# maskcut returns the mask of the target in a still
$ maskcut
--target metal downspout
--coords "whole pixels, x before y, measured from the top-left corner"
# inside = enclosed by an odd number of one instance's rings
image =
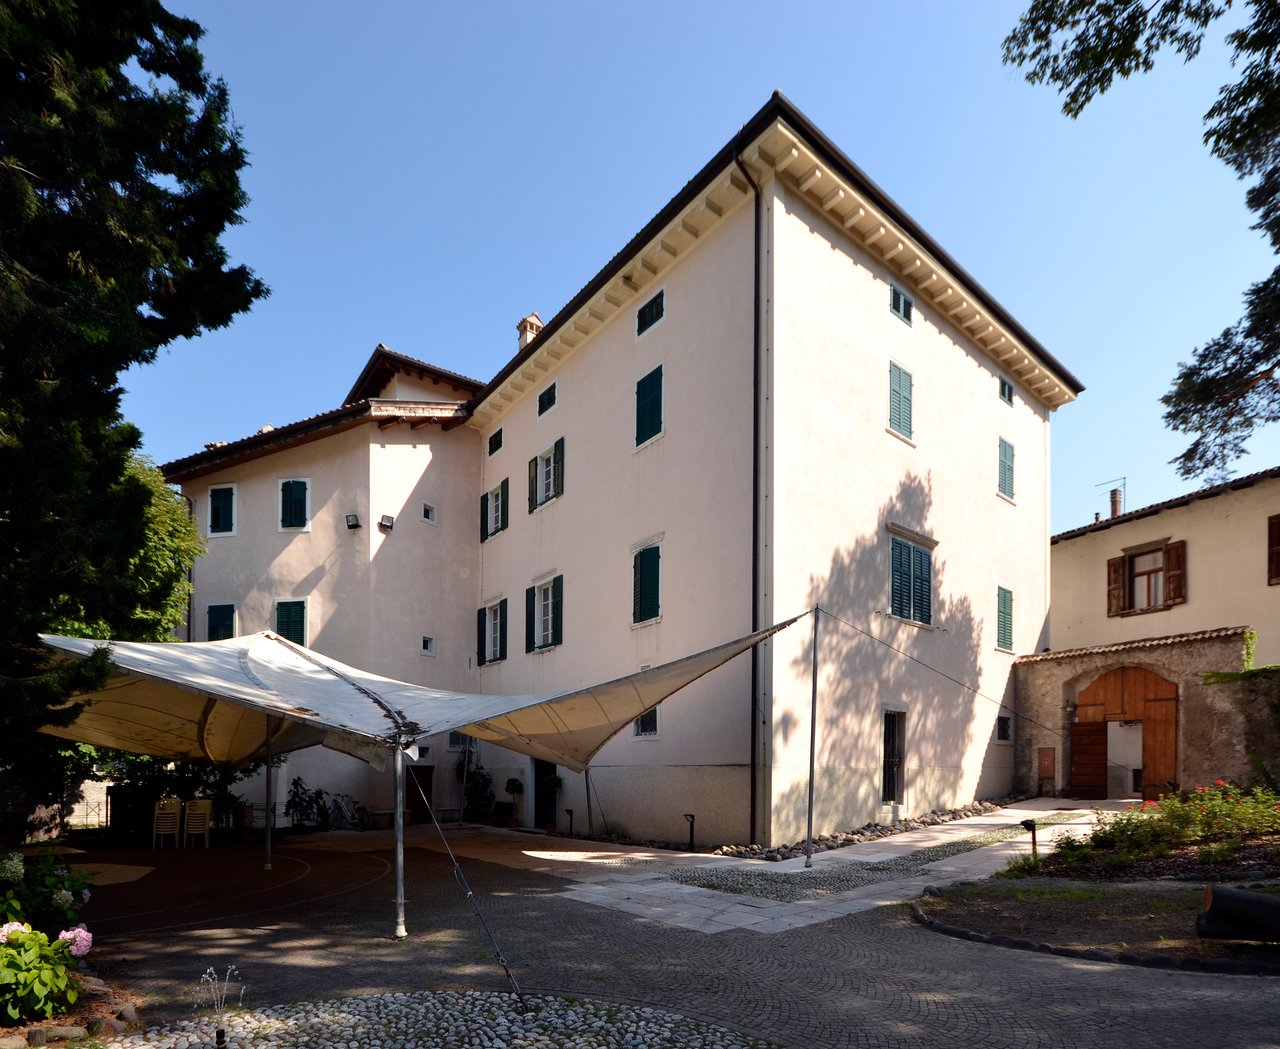
[[[753,275],[753,454],[752,477],[752,558],[751,575],[752,597],[751,632],[760,630],[760,554],[761,518],[760,503],[761,455],[760,445],[762,425],[760,396],[762,347],[761,332],[761,253],[763,217],[763,204],[760,188],[743,162],[739,153],[735,152],[734,161],[754,192],[755,209]],[[755,843],[758,820],[760,720],[758,700],[760,683],[760,649],[753,645],[751,665],[750,740],[750,787],[748,843]]]

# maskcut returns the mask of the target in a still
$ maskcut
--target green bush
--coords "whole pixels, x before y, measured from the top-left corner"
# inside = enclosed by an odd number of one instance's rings
[[[0,927],[4,938],[0,945],[0,1025],[12,1026],[40,1019],[48,1019],[63,1012],[79,997],[79,984],[74,972],[69,940],[59,939],[51,942],[47,936],[25,924],[11,923]]]

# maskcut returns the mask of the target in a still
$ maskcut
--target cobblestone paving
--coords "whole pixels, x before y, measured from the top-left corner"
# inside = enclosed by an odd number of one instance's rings
[[[1280,980],[1136,968],[1009,950],[936,935],[912,923],[902,907],[880,908],[766,936],[735,930],[714,936],[566,898],[563,879],[532,871],[467,860],[466,874],[524,991],[648,1004],[794,1047],[1126,1047],[1208,1046],[1247,1049],[1280,1046]],[[276,865],[286,874],[264,875],[248,852],[208,859],[226,867],[167,881],[165,890],[209,900],[211,879],[235,886],[214,921],[191,921],[189,905],[180,911],[186,927],[174,929],[169,910],[127,911],[138,903],[103,887],[104,909],[125,901],[99,942],[98,967],[148,1000],[147,1023],[190,1017],[194,983],[207,965],[237,964],[247,985],[246,1007],[327,997],[429,989],[507,990],[506,980],[443,855],[421,849],[408,850],[408,941],[390,940],[392,891],[386,853],[331,854],[282,848]]]

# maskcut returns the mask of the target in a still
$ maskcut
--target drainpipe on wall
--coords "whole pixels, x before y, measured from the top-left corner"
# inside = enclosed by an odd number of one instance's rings
[[[186,641],[193,641],[194,593],[194,564],[187,568],[187,580],[189,584],[188,602],[188,610],[186,618]],[[189,519],[194,520],[194,500],[189,496],[183,493],[182,498],[186,501]]]
[[[762,413],[760,405],[762,344],[761,335],[761,264],[760,251],[762,242],[763,204],[760,188],[738,154],[733,159],[753,191],[755,207],[753,275],[753,447],[752,502],[752,606],[751,633],[760,629],[760,551],[761,519],[760,502]],[[758,817],[760,723],[759,698],[761,653],[758,646],[752,646],[751,653],[750,757],[749,844],[755,843]]]

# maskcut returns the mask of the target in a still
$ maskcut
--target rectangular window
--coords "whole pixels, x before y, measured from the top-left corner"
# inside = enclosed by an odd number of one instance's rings
[[[931,550],[894,536],[891,540],[891,613],[896,617],[913,621],[926,625],[931,624]]]
[[[1012,651],[1013,645],[1013,595],[1011,590],[1003,587],[998,587],[997,594],[997,647],[1003,650]]]
[[[235,485],[228,485],[209,488],[208,535],[213,536],[235,535]]]
[[[662,432],[663,426],[662,398],[663,376],[663,367],[659,366],[636,383],[636,427],[635,442],[637,447]]]
[[[912,436],[912,377],[910,373],[892,361],[890,367],[889,402],[889,428],[909,440]]]
[[[488,454],[491,456],[503,447],[503,430],[500,428],[488,437]]]
[[[530,513],[545,503],[564,493],[564,461],[565,441],[560,437],[553,446],[529,461],[529,491],[528,508]]]
[[[309,486],[308,479],[285,479],[280,482],[280,529],[306,529],[309,523]]]
[[[477,613],[477,660],[480,665],[507,659],[507,600],[504,598],[479,609]]]
[[[656,737],[658,733],[658,709],[655,707],[642,714],[633,721],[633,737]]]
[[[1268,585],[1280,585],[1280,514],[1268,517],[1267,563]]]
[[[235,636],[235,606],[231,604],[220,604],[218,605],[209,605],[207,609],[207,640],[213,641],[229,639]]]
[[[466,734],[458,731],[450,731],[448,737],[447,749],[453,751],[461,751],[474,749],[475,740]]]
[[[1011,499],[1014,497],[1014,445],[1001,437],[999,444],[998,487],[999,493]]]
[[[996,737],[997,741],[1006,742],[1012,742],[1012,717],[1007,715],[998,715],[996,721]]]
[[[1004,376],[999,376],[999,396],[1002,401],[1008,404],[1013,404],[1014,388],[1012,382]]]
[[[639,623],[658,618],[660,614],[659,591],[659,577],[660,547],[653,546],[636,551],[633,560],[633,623]]]
[[[909,325],[912,323],[913,299],[898,286],[890,283],[890,308],[892,313]]]
[[[544,414],[556,404],[557,394],[556,384],[553,383],[538,395],[538,415],[540,416]]]
[[[424,656],[436,656],[436,639],[431,636],[423,635],[421,639],[421,651]]]
[[[481,536],[483,541],[507,528],[509,523],[509,478],[504,478],[499,486],[482,495],[480,504]]]
[[[306,645],[306,600],[296,600],[294,601],[278,601],[276,605],[276,633],[290,641],[300,645]]]
[[[1107,563],[1107,613],[1109,617],[1131,613],[1163,610],[1187,601],[1186,541],[1175,541],[1142,549],[1126,551],[1123,555],[1109,559]]]
[[[422,516],[423,520],[429,523],[436,524],[438,519],[436,506],[425,501],[422,505]]]
[[[526,651],[530,652],[561,644],[563,640],[563,575],[558,575],[549,581],[537,584],[526,590]]]
[[[659,292],[637,310],[637,336],[641,335],[664,317],[664,290]]]

